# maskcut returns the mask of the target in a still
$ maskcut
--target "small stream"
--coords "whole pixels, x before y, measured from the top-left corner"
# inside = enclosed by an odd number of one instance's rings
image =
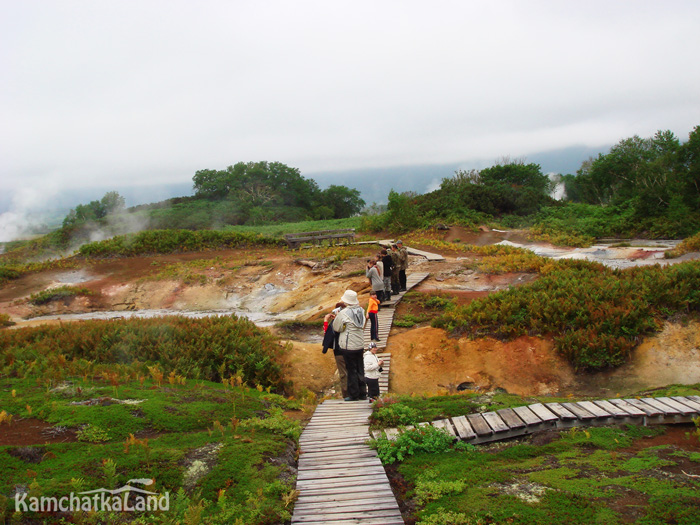
[[[600,263],[611,268],[620,269],[657,264],[665,265],[680,261],[664,258],[664,252],[677,246],[681,241],[676,240],[666,240],[658,241],[650,240],[626,241],[624,246],[619,246],[620,241],[601,242],[588,248],[565,248],[548,245],[532,244],[523,244],[504,240],[496,244],[512,246],[529,250],[540,256],[555,259],[581,259]]]
[[[59,320],[66,321],[131,319],[135,318],[145,319],[163,316],[181,316],[194,319],[215,316],[227,316],[234,315],[247,318],[259,327],[269,327],[283,321],[295,318],[298,312],[275,315],[263,312],[250,312],[239,310],[205,310],[201,311],[158,309],[140,309],[142,310],[102,311],[97,311],[71,314],[49,315],[24,319],[25,322]]]

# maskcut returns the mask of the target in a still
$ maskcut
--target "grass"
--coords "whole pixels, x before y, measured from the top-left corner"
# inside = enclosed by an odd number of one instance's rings
[[[296,222],[292,223],[281,223],[257,225],[258,226],[248,225],[229,225],[223,228],[224,231],[228,231],[249,234],[256,234],[268,237],[282,238],[286,234],[298,233],[310,231],[315,231],[352,228],[359,229],[362,217],[350,217],[352,218],[325,220]]]
[[[464,452],[456,451],[408,456],[397,468],[412,489],[408,494],[418,505],[418,523],[503,523],[526,524],[571,523],[628,523],[631,515],[636,517],[635,523],[697,523],[700,518],[699,481],[684,476],[666,475],[663,469],[676,463],[669,455],[674,449],[670,447],[644,449],[638,452],[623,450],[638,440],[664,432],[662,427],[627,427],[622,429],[606,428],[574,429],[561,433],[561,438],[543,446],[520,443],[493,448],[479,447]],[[639,506],[632,509],[625,507],[636,500]]]
[[[302,409],[300,402],[272,392],[283,391],[284,383],[276,357],[282,349],[275,338],[248,321],[234,316],[202,319],[166,318],[142,320],[97,321],[1,331],[0,338],[0,424],[4,428],[24,424],[26,419],[40,419],[53,433],[75,435],[77,441],[47,444],[41,436],[19,446],[0,446],[0,516],[4,522],[142,523],[274,524],[288,521],[294,497],[293,452],[302,429],[296,419],[287,417],[287,411]],[[155,479],[147,490],[171,496],[169,512],[144,513],[78,512],[60,515],[32,512],[15,515],[13,493],[22,489],[37,497],[66,496],[72,491],[114,489],[134,479]]]
[[[0,510],[3,500],[8,508],[0,516],[9,520],[15,503],[11,497],[17,487],[25,486],[36,496],[65,496],[71,491],[116,488],[135,478],[155,479],[155,485],[146,488],[151,491],[170,494],[170,512],[128,515],[101,512],[88,516],[77,513],[63,516],[81,523],[204,523],[275,524],[289,520],[293,490],[293,474],[288,465],[293,459],[289,447],[296,442],[301,430],[298,422],[284,416],[284,410],[300,409],[300,402],[231,381],[224,384],[200,380],[166,382],[143,378],[115,384],[103,378],[73,377],[52,387],[45,386],[30,374],[26,377],[0,378],[0,407],[13,418],[1,425],[19,425],[22,418],[37,418],[50,423],[55,431],[65,428],[77,431],[78,442],[0,447]],[[46,514],[29,512],[18,519],[56,519]]]

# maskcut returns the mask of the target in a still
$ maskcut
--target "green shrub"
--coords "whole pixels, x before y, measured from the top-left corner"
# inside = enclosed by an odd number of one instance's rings
[[[90,424],[88,424],[76,432],[77,440],[95,443],[110,441],[110,437],[108,432],[98,426]]]
[[[700,252],[700,233],[698,233],[693,236],[687,238],[682,241],[675,249],[669,250],[664,253],[665,258],[676,258],[687,253],[696,252]]]
[[[402,432],[395,440],[390,440],[383,436],[370,442],[370,446],[376,449],[379,457],[384,464],[391,464],[397,461],[401,461],[410,456],[421,453],[434,453],[447,452],[453,450],[473,450],[475,446],[459,441],[455,442],[454,437],[445,431],[431,426],[427,426]]]
[[[165,376],[172,373],[189,378],[197,378],[219,381],[225,377],[239,376],[250,384],[258,384],[264,387],[282,388],[283,382],[278,356],[284,349],[272,335],[247,319],[231,315],[194,319],[177,316],[168,316],[149,319],[123,319],[108,321],[89,321],[52,326],[42,326],[0,331],[0,373],[20,377],[31,371],[58,380],[70,375],[82,375],[81,367],[85,361],[103,365],[132,367],[147,376],[151,375],[148,365],[158,365]]]
[[[504,339],[527,335],[553,335],[556,349],[579,370],[596,370],[618,366],[625,362],[630,352],[639,342],[639,337],[657,331],[662,320],[676,314],[700,310],[700,262],[694,261],[664,268],[659,266],[634,268],[625,270],[612,270],[600,264],[583,261],[547,261],[540,268],[540,278],[530,284],[498,292],[446,312],[434,321],[433,325],[458,333],[468,333],[473,337],[491,336]]]
[[[199,251],[250,246],[277,245],[278,240],[260,235],[210,230],[197,231],[181,230],[150,230],[133,234],[117,236],[107,240],[86,244],[80,247],[78,253],[83,256],[92,257],[134,256],[136,255]]]
[[[394,320],[394,325],[400,327],[404,327],[409,328],[414,326],[419,323],[427,321],[428,317],[424,315],[405,314],[399,318]]]
[[[31,295],[28,301],[35,305],[42,305],[50,302],[69,298],[80,295],[93,295],[95,292],[83,287],[75,287],[66,285],[42,291]]]
[[[416,424],[419,420],[419,411],[399,403],[392,403],[377,408],[372,415],[372,422],[382,427],[393,427],[411,425]]]

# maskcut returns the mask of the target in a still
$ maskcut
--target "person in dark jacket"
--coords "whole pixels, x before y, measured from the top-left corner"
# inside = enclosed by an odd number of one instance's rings
[[[332,347],[340,381],[340,386],[343,398],[348,397],[347,386],[347,372],[344,358],[338,342],[339,334],[334,331],[332,323],[336,315],[344,305],[341,303],[337,303],[335,309],[324,317],[324,329],[323,348],[322,353],[327,353],[328,349]]]
[[[345,361],[347,372],[347,384],[348,396],[344,397],[344,401],[366,400],[366,385],[364,381],[364,365],[363,361],[365,313],[359,302],[355,291],[347,289],[340,300],[345,306],[336,316],[332,324],[335,333],[340,333],[339,342]]]
[[[391,256],[386,249],[382,249],[381,251],[383,267],[383,272],[384,292],[382,302],[391,300],[391,279],[393,267],[393,260]]]

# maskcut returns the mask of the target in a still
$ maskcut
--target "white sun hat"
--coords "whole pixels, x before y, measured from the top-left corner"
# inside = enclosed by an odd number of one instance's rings
[[[340,300],[342,302],[346,305],[349,306],[359,305],[359,303],[356,292],[352,290],[346,290]]]

